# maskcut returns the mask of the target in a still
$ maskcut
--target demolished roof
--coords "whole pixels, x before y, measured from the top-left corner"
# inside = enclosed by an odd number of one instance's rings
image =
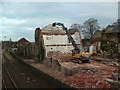
[[[30,44],[30,43],[27,39],[23,38],[22,37],[19,41],[18,39],[18,43],[26,44]]]
[[[66,33],[63,29],[58,27],[54,27],[50,24],[48,25],[45,27],[44,27],[41,29],[42,33],[42,34],[47,35],[66,35]],[[74,31],[70,30],[70,33],[73,34],[77,31],[76,30],[72,30]]]
[[[120,25],[108,25],[104,31],[104,33],[120,33]]]

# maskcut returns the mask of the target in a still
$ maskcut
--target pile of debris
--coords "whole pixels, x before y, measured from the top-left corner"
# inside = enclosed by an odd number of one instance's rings
[[[75,86],[77,88],[111,88],[110,84],[109,84],[103,79],[104,78],[94,74],[88,74],[90,75],[86,74],[80,74],[78,75],[70,76],[64,81],[67,83],[71,85],[71,86]]]
[[[78,73],[76,74],[87,73],[89,74],[90,73],[100,73],[101,71],[99,69],[91,67],[83,67],[85,66],[77,68],[74,70]]]
[[[65,76],[71,76],[75,74],[78,72],[76,71],[79,68],[79,64],[73,63],[72,62],[63,62],[61,63],[61,71]],[[75,70],[76,69],[76,70]]]
[[[118,64],[115,60],[111,60],[106,58],[98,57],[99,56],[94,57],[94,60],[90,60],[90,62],[88,63],[83,63],[85,64],[81,63],[75,63],[69,62],[71,57],[73,56],[69,53],[54,52],[54,53],[52,52],[50,53],[48,53],[48,57],[51,58],[51,59],[47,61],[47,63],[48,65],[48,61],[52,60],[48,66],[50,65],[55,71],[54,67],[55,68],[58,69],[56,70],[62,73],[62,74],[66,77],[62,80],[68,84],[77,88],[115,88],[113,84],[112,86],[106,79],[110,79],[108,78],[112,77],[112,71],[113,73],[116,69],[117,71]],[[59,63],[58,65],[56,62],[56,61]]]
[[[108,66],[111,66],[116,67],[120,64],[118,64],[118,60],[114,60],[106,58],[104,58],[100,56],[101,57],[97,56],[92,57],[93,60],[100,62]]]
[[[70,58],[72,58],[72,54],[71,53],[67,53],[57,52],[49,52],[48,54],[47,52],[47,57],[50,58],[51,58],[51,57],[56,59],[62,62],[66,62],[70,61]]]
[[[114,86],[110,84],[106,81],[106,79],[111,77],[113,70],[114,72],[117,68],[115,67],[107,66],[103,64],[95,62],[95,61],[90,62],[92,63],[83,64],[79,64],[79,68],[75,69],[77,73],[75,75],[66,77],[66,79],[64,79],[64,81],[72,86],[74,86],[78,88],[114,88]]]

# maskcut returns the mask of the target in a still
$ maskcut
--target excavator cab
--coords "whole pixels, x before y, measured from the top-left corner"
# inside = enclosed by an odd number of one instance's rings
[[[76,52],[76,50],[74,50],[73,49],[72,54],[71,62],[78,63],[80,63],[80,61],[83,63],[88,63],[91,57],[91,54],[87,52],[81,53]]]

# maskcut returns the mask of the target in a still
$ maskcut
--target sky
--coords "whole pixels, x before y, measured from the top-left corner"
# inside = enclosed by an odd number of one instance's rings
[[[9,40],[11,37],[12,41],[16,41],[23,37],[27,38],[29,41],[34,42],[34,33],[35,29],[39,27],[41,28],[53,23],[54,22],[60,22],[64,23],[67,28],[70,28],[70,25],[75,23],[80,24],[82,25],[85,21],[91,18],[94,18],[98,20],[99,25],[101,28],[105,28],[108,25],[114,22],[118,19],[118,3],[116,2],[1,2],[0,5],[0,25],[2,32],[1,30],[0,36],[0,40]],[[6,39],[5,37],[6,35]]]

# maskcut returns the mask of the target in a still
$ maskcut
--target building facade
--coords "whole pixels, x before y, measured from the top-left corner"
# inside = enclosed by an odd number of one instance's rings
[[[38,52],[37,45],[36,47],[35,43],[32,43],[27,40],[28,39],[22,38],[19,40],[18,39],[17,48],[17,54],[20,56],[28,58],[33,58],[37,56]]]
[[[37,37],[41,36],[41,40],[39,37],[39,39],[44,43],[42,44],[45,49],[46,53],[46,57],[48,53],[51,52],[57,52],[68,53],[72,53],[72,51],[74,48],[72,44],[69,40],[67,35],[66,34],[66,33],[63,29],[58,27],[53,27],[51,24],[47,26],[42,28],[41,30],[40,28],[41,35],[37,36],[35,37]],[[77,31],[73,31],[71,32],[70,32],[73,38],[78,46],[79,48],[80,46],[80,41],[79,32]]]

